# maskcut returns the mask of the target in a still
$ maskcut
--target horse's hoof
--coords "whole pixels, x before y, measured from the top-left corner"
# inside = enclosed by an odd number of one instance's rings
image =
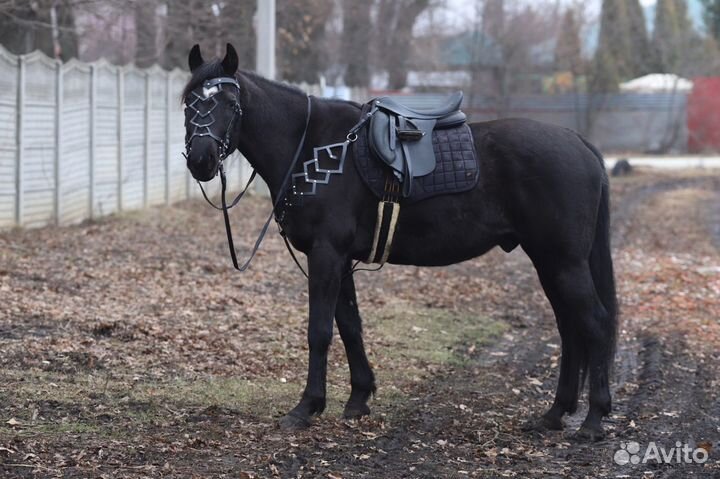
[[[579,429],[574,435],[574,439],[581,442],[597,442],[603,440],[605,437],[605,433],[602,426],[593,427],[583,424]]]
[[[538,432],[542,433],[548,431],[562,431],[564,428],[561,418],[548,417],[544,415],[537,417],[531,418],[522,425],[521,430],[525,432]]]
[[[297,414],[291,412],[281,418],[278,422],[280,429],[287,431],[296,431],[305,429],[309,428],[312,424],[310,420],[303,417]]]
[[[370,414],[370,408],[365,404],[347,404],[344,410],[343,417],[346,419],[358,419],[362,417]]]

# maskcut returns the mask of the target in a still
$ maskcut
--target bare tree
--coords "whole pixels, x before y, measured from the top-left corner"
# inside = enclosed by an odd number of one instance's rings
[[[370,83],[371,74],[370,69],[370,47],[372,35],[371,20],[371,12],[372,2],[359,2],[355,0],[343,0],[342,5],[343,12],[342,51],[342,61],[346,66],[345,77],[345,83],[350,86],[367,87]]]
[[[141,67],[147,67],[155,63],[158,58],[158,50],[157,46],[158,32],[157,5],[154,0],[135,1],[134,12],[136,39],[135,64]]]
[[[417,18],[431,5],[430,0],[379,0],[375,30],[377,41],[377,55],[380,61],[380,66],[388,72],[388,85],[390,89],[400,90],[406,86],[412,45],[413,31]]]
[[[235,0],[231,2],[209,3],[203,0],[166,0],[167,10],[162,46],[162,63],[167,68],[179,67],[187,69],[187,54],[193,44],[199,43],[208,57],[223,55],[225,43],[229,42],[234,45],[240,56],[240,68],[253,68],[255,61],[255,36],[253,28],[253,19],[257,0]]]
[[[37,49],[42,51],[49,56],[66,60],[78,55],[78,47],[76,27],[75,23],[74,4],[73,0],[43,0],[18,2],[9,0],[0,1],[0,43],[13,53],[20,54],[28,53]]]
[[[327,57],[323,48],[326,24],[333,12],[334,0],[278,0],[278,70],[282,78],[289,81],[316,83],[319,75],[325,68]]]
[[[520,8],[509,8],[503,0],[486,0],[478,5],[478,9],[481,13],[476,20],[474,40],[472,47],[473,69],[473,88],[494,99],[496,114],[501,117],[508,114],[512,95],[521,91],[527,92],[536,90],[538,86],[533,84],[533,79],[539,73],[547,73],[553,70],[552,46],[557,28],[559,16],[557,9],[527,5]],[[543,56],[547,56],[547,60],[542,60]],[[480,93],[473,91],[473,95]]]

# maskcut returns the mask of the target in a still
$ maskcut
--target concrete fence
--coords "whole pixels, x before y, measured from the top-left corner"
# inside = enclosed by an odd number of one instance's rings
[[[182,106],[177,95],[187,80],[187,74],[179,70],[168,72],[156,67],[145,70],[129,67],[116,67],[104,61],[88,64],[73,60],[64,64],[37,52],[15,57],[0,49],[0,226],[39,226],[51,223],[63,225],[120,211],[167,203],[192,195],[192,185],[181,158],[184,131]]]
[[[156,66],[147,69],[114,66],[102,60],[89,64],[73,60],[64,64],[37,52],[16,57],[0,47],[0,228],[19,226],[35,227],[49,224],[66,225],[109,214],[170,203],[199,195],[199,189],[188,173],[181,154],[184,148],[184,117],[179,95],[188,78],[189,73],[179,70],[165,71]],[[227,161],[229,180],[238,186],[249,178],[250,167],[237,153]],[[311,94],[322,95],[320,86],[299,85]],[[210,186],[211,193],[217,191],[217,184]]]

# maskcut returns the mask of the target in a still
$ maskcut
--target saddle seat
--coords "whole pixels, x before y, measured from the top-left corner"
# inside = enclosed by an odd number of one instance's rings
[[[457,92],[434,108],[422,109],[414,109],[403,103],[403,97],[380,97],[369,102],[371,116],[368,131],[368,139],[370,147],[377,157],[392,168],[394,174],[402,186],[403,197],[409,197],[412,192],[413,179],[427,175],[434,171],[437,163],[433,146],[433,130],[458,127],[466,122],[466,115],[459,109],[463,99],[463,92]]]
[[[463,98],[463,93],[459,91],[453,94],[448,98],[441,102],[441,104],[431,108],[425,109],[415,109],[403,104],[404,97],[392,97],[388,96],[375,99],[374,102],[376,106],[396,115],[410,118],[425,119],[440,119],[459,111]]]

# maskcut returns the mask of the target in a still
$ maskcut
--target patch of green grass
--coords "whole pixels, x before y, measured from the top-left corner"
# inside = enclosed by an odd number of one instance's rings
[[[453,363],[462,363],[466,357],[458,354],[457,347],[474,345],[481,346],[487,344],[505,330],[507,326],[503,323],[479,316],[445,310],[437,308],[423,308],[401,303],[383,309],[371,319],[373,333],[378,338],[391,340],[395,345],[382,353],[392,359],[412,358],[438,364]]]
[[[122,437],[123,433],[108,423],[101,422],[90,416],[80,414],[76,416],[71,413],[77,413],[77,409],[71,411],[58,410],[64,418],[50,418],[40,417],[33,419],[22,414],[12,416],[19,424],[11,427],[5,420],[0,425],[0,438],[16,436],[23,437],[46,436],[79,435],[89,435],[107,438],[115,438]],[[58,404],[59,409],[68,405]]]
[[[277,410],[297,399],[301,386],[300,384],[284,383],[277,380],[249,380],[232,377],[216,377],[205,379],[177,379],[164,383],[149,383],[136,387],[132,393],[132,399],[154,403],[186,405],[198,407],[218,406],[241,411],[260,416],[274,415]]]
[[[175,378],[164,381],[134,381],[129,378],[111,378],[100,375],[73,375],[35,370],[25,371],[6,370],[1,373],[13,386],[6,394],[8,404],[27,404],[31,406],[12,411],[13,417],[22,422],[29,423],[34,409],[33,403],[41,404],[51,402],[50,406],[44,406],[48,414],[59,418],[66,414],[76,416],[85,413],[90,417],[98,412],[92,408],[99,403],[104,406],[103,411],[119,411],[138,422],[145,423],[189,409],[202,409],[212,406],[230,409],[258,417],[274,416],[279,412],[292,406],[299,397],[302,387],[300,383],[283,382],[273,379],[250,380],[234,377]]]

